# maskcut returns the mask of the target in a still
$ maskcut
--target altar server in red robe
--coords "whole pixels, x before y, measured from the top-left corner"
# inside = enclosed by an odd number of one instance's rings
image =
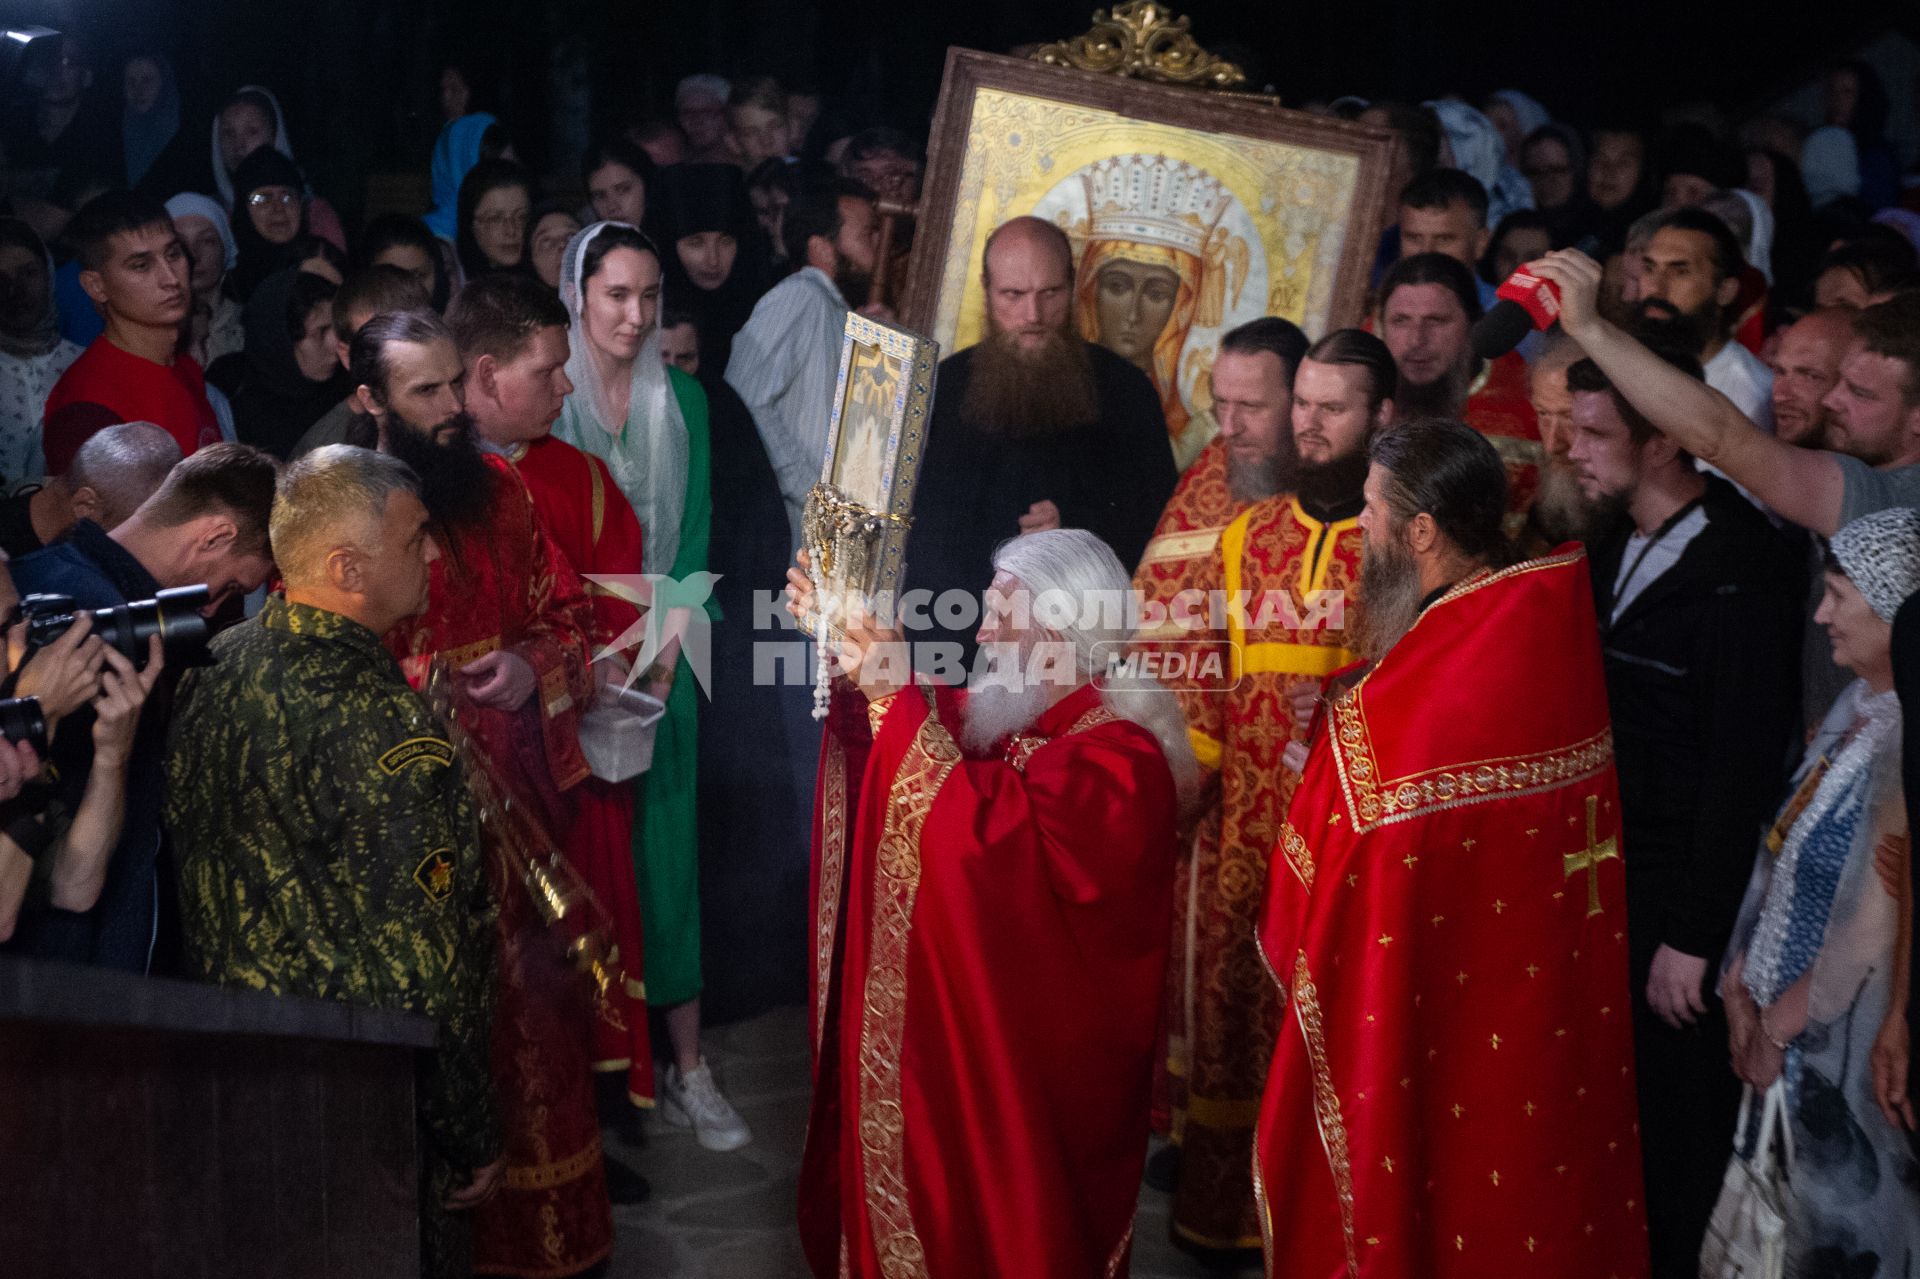
[[[529,277],[500,274],[476,280],[461,292],[447,314],[466,369],[466,405],[483,448],[510,463],[529,491],[543,526],[582,580],[592,622],[590,635],[600,679],[621,683],[638,645],[625,639],[641,616],[636,601],[589,577],[641,575],[642,530],[631,506],[601,460],[549,434],[573,385],[567,376],[569,314],[552,291]],[[630,848],[634,810],[632,785],[589,779],[568,797],[572,815],[567,853],[607,913],[621,982],[597,1004],[592,1065],[596,1072],[624,1074],[627,1097],[638,1107],[652,1108],[653,1082],[644,981],[641,916]]]
[[[443,556],[432,566],[429,610],[387,632],[386,643],[411,684],[423,688],[436,661],[444,662],[454,682],[457,720],[503,800],[546,832],[545,844],[562,846],[574,790],[589,774],[578,744],[578,720],[590,694],[590,617],[578,577],[542,526],[527,488],[506,460],[479,452],[463,404],[464,368],[446,323],[428,311],[402,311],[377,316],[356,336],[349,356],[360,408],[371,417],[380,448],[413,467]],[[546,856],[543,846],[503,848],[509,832],[483,819],[491,882],[499,902],[497,999],[491,1058],[505,1145],[503,1189],[474,1212],[474,1272],[546,1278],[583,1273],[610,1254],[612,1227],[589,1058],[594,997],[589,981],[568,964],[557,939],[542,923],[512,854],[528,860]]]

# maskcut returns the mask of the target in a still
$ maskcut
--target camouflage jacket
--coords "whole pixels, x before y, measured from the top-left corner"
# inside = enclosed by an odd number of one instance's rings
[[[274,595],[259,614],[213,640],[216,665],[186,674],[167,753],[166,817],[178,866],[188,971],[222,984],[420,1012],[438,1023],[440,1047],[423,1065],[419,1107],[430,1142],[453,1169],[474,1169],[491,1161],[499,1149],[488,1063],[493,967],[492,913],[471,799],[445,733],[373,632],[348,618]]]

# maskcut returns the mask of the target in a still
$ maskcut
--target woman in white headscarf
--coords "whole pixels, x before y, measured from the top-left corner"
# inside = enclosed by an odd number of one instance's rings
[[[1534,206],[1531,187],[1523,175],[1505,160],[1505,143],[1493,123],[1477,109],[1454,98],[1423,103],[1438,117],[1454,166],[1474,176],[1487,189],[1489,196],[1488,226],[1497,226],[1510,212]]]
[[[711,515],[707,397],[695,378],[665,364],[660,354],[661,260],[653,244],[632,225],[603,221],[587,226],[569,241],[562,264],[559,292],[572,317],[567,374],[574,387],[553,430],[555,436],[603,459],[643,525],[643,569],[653,579],[648,650],[664,638],[665,646],[641,678],[643,688],[668,706],[656,732],[652,765],[638,782],[640,814],[634,828],[634,860],[642,907],[648,1003],[664,1009],[674,1056],[661,1093],[666,1120],[693,1128],[702,1146],[731,1150],[752,1140],[748,1128],[720,1093],[700,1052],[700,957],[696,751],[697,697],[679,639],[666,636],[711,608],[707,557]]]
[[[1515,89],[1500,89],[1490,94],[1480,108],[1501,136],[1505,149],[1504,156],[1506,163],[1518,169],[1521,164],[1521,152],[1524,141],[1537,130],[1551,122],[1550,113],[1534,97]]]
[[[238,247],[225,209],[212,198],[193,192],[176,193],[165,203],[192,261],[191,281],[195,321],[190,353],[206,368],[221,357],[241,350],[245,343],[242,305],[221,286],[238,261]]]

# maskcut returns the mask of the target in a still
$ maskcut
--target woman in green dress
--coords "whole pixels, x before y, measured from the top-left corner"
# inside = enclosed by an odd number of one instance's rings
[[[659,254],[636,227],[599,221],[572,237],[563,260],[560,292],[572,316],[567,374],[573,386],[552,434],[603,459],[643,525],[643,569],[654,581],[649,619],[664,619],[666,635],[684,634],[674,611],[709,608],[706,569],[711,511],[707,398],[697,381],[662,361],[658,328],[661,270]],[[667,705],[658,727],[651,767],[639,780],[633,850],[642,909],[648,1003],[664,1010],[673,1055],[662,1090],[663,1118],[693,1128],[703,1147],[732,1150],[751,1141],[750,1132],[718,1089],[700,1052],[700,973],[696,767],[697,692],[678,638],[669,638],[654,664],[639,677],[639,686]]]

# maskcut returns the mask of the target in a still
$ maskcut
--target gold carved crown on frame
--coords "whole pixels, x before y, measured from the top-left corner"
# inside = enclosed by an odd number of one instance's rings
[[[1234,90],[1245,82],[1245,74],[1237,64],[1214,57],[1198,44],[1190,33],[1190,20],[1150,0],[1131,0],[1110,10],[1095,10],[1092,29],[1085,34],[1043,46],[1032,54],[1032,59],[1047,64],[1178,85]]]

